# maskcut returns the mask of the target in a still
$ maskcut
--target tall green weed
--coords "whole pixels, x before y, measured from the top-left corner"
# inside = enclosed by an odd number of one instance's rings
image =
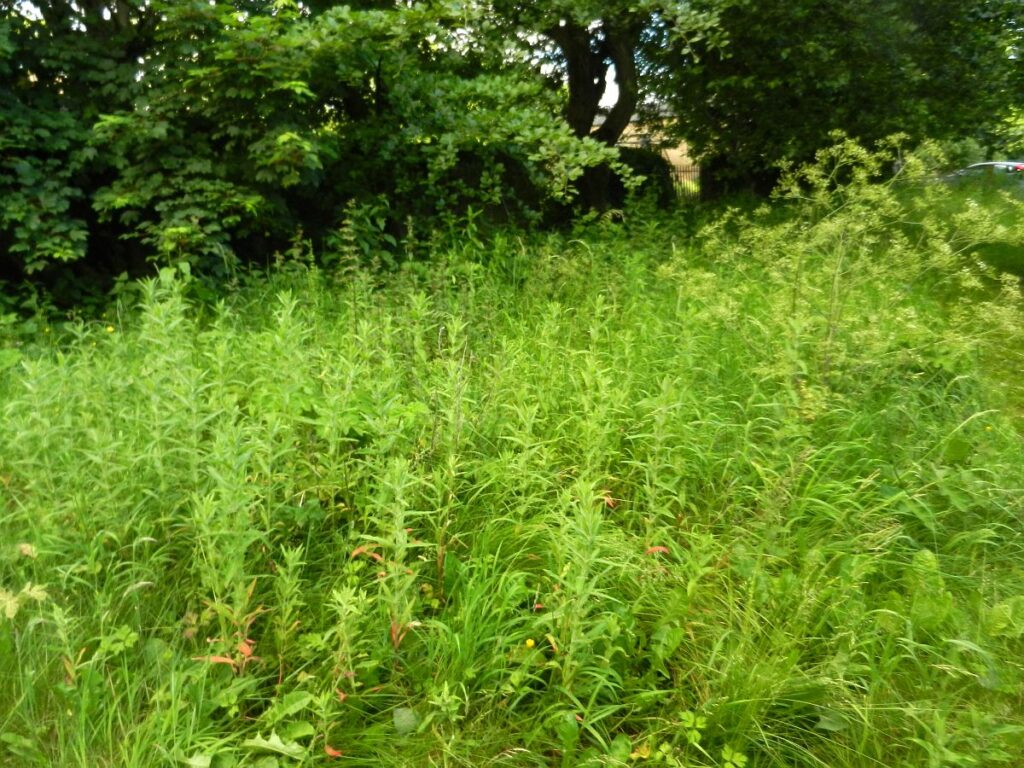
[[[300,264],[254,279],[216,306],[195,304],[185,275],[165,271],[109,326],[78,323],[27,344],[0,376],[0,676],[0,754],[12,765],[531,765],[805,766],[1013,764],[1024,739],[1022,716],[1021,440],[1001,366],[1020,351],[1020,296],[962,245],[987,215],[945,188],[874,182],[883,161],[847,144],[793,175],[783,200],[770,209],[730,212],[690,236],[681,228],[635,221],[525,244],[511,237],[443,253],[390,275],[324,272]],[[943,213],[964,204],[963,221]]]

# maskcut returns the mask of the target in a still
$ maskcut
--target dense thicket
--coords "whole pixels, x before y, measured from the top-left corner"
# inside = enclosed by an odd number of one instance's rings
[[[716,20],[729,45],[714,47],[701,40],[686,50],[675,49],[664,67],[679,132],[704,159],[706,193],[727,188],[769,186],[776,180],[779,161],[802,160],[829,142],[829,133],[838,129],[869,143],[900,132],[914,139],[970,137],[989,147],[998,142],[993,133],[1008,105],[1020,100],[1019,66],[1013,52],[1020,43],[1016,3],[951,0],[855,0],[839,3],[810,0],[760,0],[755,4],[738,2],[722,9]]]
[[[1003,0],[888,3],[758,2],[723,0],[616,2],[350,2],[279,0],[51,0],[34,4],[0,0],[0,274],[66,276],[71,262],[89,274],[141,268],[149,260],[199,263],[207,270],[228,270],[237,258],[263,259],[299,240],[327,250],[343,225],[365,251],[474,206],[506,218],[538,215],[572,199],[597,209],[610,205],[615,144],[635,113],[658,116],[670,131],[690,141],[719,179],[705,178],[705,191],[736,174],[764,177],[781,160],[807,158],[836,127],[869,142],[895,130],[914,137],[977,134],[982,138],[1001,123],[1020,86],[1013,49],[1018,33],[1013,5]],[[615,103],[602,102],[606,78],[617,84]]]
[[[323,238],[347,216],[359,218],[371,233],[387,239],[389,222],[459,210],[471,203],[510,207],[537,187],[554,199],[565,198],[580,167],[611,157],[594,143],[577,140],[565,125],[550,118],[558,106],[526,69],[501,60],[501,52],[466,38],[467,17],[433,7],[382,8],[287,2],[139,2],[104,4],[47,3],[38,19],[16,4],[3,8],[0,118],[3,122],[0,191],[6,202],[0,223],[0,250],[7,267],[32,274],[54,263],[115,257],[121,265],[156,254],[166,260],[201,259],[206,266],[231,261],[240,250],[251,256],[272,253],[303,233]]]

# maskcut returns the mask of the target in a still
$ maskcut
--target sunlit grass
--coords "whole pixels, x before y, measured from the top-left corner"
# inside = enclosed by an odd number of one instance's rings
[[[1019,296],[987,293],[983,304],[970,294],[977,276],[947,252],[937,226],[925,242],[888,227],[885,206],[867,193],[844,217],[720,218],[694,240],[659,221],[524,244],[498,238],[482,253],[467,246],[391,275],[328,273],[297,266],[255,279],[214,308],[191,302],[187,278],[168,270],[113,322],[70,327],[28,348],[0,376],[0,753],[7,764],[76,766],[511,765],[825,766],[1014,765],[1024,743],[1022,712],[1024,446],[984,360],[1020,347]]]

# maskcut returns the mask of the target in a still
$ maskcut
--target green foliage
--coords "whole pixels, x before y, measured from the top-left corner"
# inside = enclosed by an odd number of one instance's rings
[[[470,20],[459,8],[421,4],[386,7],[371,3],[316,8],[296,3],[119,2],[95,19],[101,8],[54,1],[42,4],[43,19],[23,8],[1,5],[4,47],[12,62],[0,68],[0,189],[9,203],[0,215],[0,248],[16,273],[31,274],[57,262],[106,259],[119,269],[147,256],[162,263],[188,262],[222,278],[234,272],[237,257],[266,260],[298,236],[313,237],[319,246],[342,224],[346,205],[388,198],[392,237],[409,215],[422,219],[462,213],[470,206],[520,215],[543,210],[548,201],[568,202],[584,169],[614,158],[611,150],[577,138],[553,116],[558,105],[524,65],[506,61],[499,41],[469,41],[464,25]],[[111,256],[96,254],[97,245],[113,250]]]
[[[317,765],[339,756],[355,766],[462,764],[730,766],[1013,765],[1022,747],[1021,437],[1001,360],[1021,361],[1020,291],[971,255],[978,236],[1013,199],[978,200],[946,185],[871,184],[889,161],[846,141],[793,172],[774,207],[707,219],[695,238],[663,220],[602,223],[562,237],[459,242],[382,276],[339,258],[338,270],[320,270],[297,258],[264,275],[239,270],[240,289],[215,304],[196,304],[189,272],[165,268],[100,325],[74,321],[32,330],[4,326],[4,346],[19,353],[0,378],[0,654],[0,760],[22,765]]]
[[[498,204],[507,185],[501,160],[529,168],[531,182],[557,196],[568,195],[568,183],[585,165],[603,158],[549,121],[540,91],[511,72],[465,74],[445,14],[414,7],[403,10],[354,10],[342,5],[307,19],[290,3],[272,12],[240,14],[230,7],[169,3],[158,36],[161,46],[147,77],[148,97],[131,112],[104,117],[97,125],[95,145],[121,159],[118,179],[96,196],[99,213],[131,226],[161,253],[183,252],[202,256],[201,244],[217,249],[260,230],[280,241],[300,227],[320,235],[341,223],[345,202],[386,195],[398,216],[458,211],[468,203]],[[488,172],[477,180],[459,180],[459,165],[466,153],[477,154]],[[305,207],[313,207],[315,218],[302,214]]]
[[[104,19],[99,8],[87,3],[84,10],[70,3],[56,0],[39,4],[40,14],[30,17],[20,3],[0,2],[0,193],[6,202],[0,214],[0,267],[17,266],[28,275],[42,270],[48,263],[81,260],[87,251],[90,177],[97,170],[96,153],[86,146],[91,121],[102,103],[112,109],[130,102],[137,89],[131,55],[148,36],[150,13],[142,3],[123,1],[113,4],[118,15]]]
[[[24,157],[40,145],[56,145],[57,150],[83,138],[70,116],[45,113],[31,115],[10,110],[7,114],[0,145],[4,160],[0,183],[5,191],[3,209],[0,213],[0,227],[11,237],[7,252],[23,262],[25,273],[32,274],[49,262],[66,262],[81,258],[85,254],[87,234],[85,222],[71,213],[72,204],[82,197],[81,190],[72,185],[74,173],[81,168],[80,155],[65,159]]]
[[[1003,142],[1003,149],[1009,157],[1016,157],[1024,153],[1024,114],[1019,107],[1012,107],[1009,112],[999,132]]]
[[[899,131],[918,141],[927,138],[974,138],[990,144],[1004,114],[1019,101],[1012,42],[1018,33],[1019,11],[1012,3],[954,0],[894,1],[860,0],[842,3],[773,1],[727,3],[718,14],[719,33],[728,43],[711,46],[702,41],[679,46],[663,57],[664,77],[662,89],[676,110],[677,128],[722,190],[763,189],[763,177],[773,182],[775,165],[783,161],[808,162],[816,150],[830,144],[829,133],[838,129],[869,144]]]
[[[809,159],[837,128],[870,143],[892,131],[1015,147],[1020,29],[1013,3],[991,0],[926,2],[754,3],[743,0],[494,3],[259,0],[112,0],[21,2],[2,0],[0,8],[0,264],[5,276],[61,284],[69,296],[125,272],[137,277],[150,263],[184,265],[214,281],[234,280],[241,262],[267,263],[299,241],[319,257],[331,251],[351,212],[384,207],[378,239],[395,261],[400,239],[412,254],[429,231],[472,211],[490,221],[548,222],[575,207],[605,212],[620,205],[619,176],[630,176],[612,148],[636,114],[686,139],[705,160],[704,194],[722,191],[715,178],[773,179],[778,161]],[[602,107],[606,76],[615,72],[617,103]]]

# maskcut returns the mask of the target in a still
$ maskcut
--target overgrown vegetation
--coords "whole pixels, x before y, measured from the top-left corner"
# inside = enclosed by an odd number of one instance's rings
[[[1021,366],[1020,287],[973,256],[985,237],[1019,244],[1019,234],[1000,224],[1021,202],[998,190],[985,207],[945,185],[870,183],[883,162],[847,143],[791,177],[777,206],[707,218],[694,235],[664,222],[597,223],[571,237],[466,239],[388,273],[357,266],[354,250],[329,270],[295,258],[263,275],[239,273],[239,288],[218,303],[199,303],[189,270],[170,266],[125,297],[106,322],[10,327],[0,376],[0,756],[16,766],[586,765],[769,766],[1015,765],[1024,743],[1022,448],[1001,366]]]
[[[615,146],[638,112],[642,129],[687,142],[702,167],[701,194],[712,198],[726,189],[771,188],[779,161],[807,162],[837,128],[870,145],[895,131],[923,139],[973,139],[985,154],[1014,145],[1013,105],[1021,103],[1019,3],[1012,0],[849,0],[841,5],[813,0],[602,0],[428,2],[421,0],[0,0],[0,280],[8,294],[25,282],[44,285],[66,307],[103,292],[122,271],[134,278],[179,261],[223,278],[238,261],[264,264],[297,240],[312,241],[318,256],[333,252],[339,229],[352,222],[375,221],[380,242],[410,239],[472,209],[497,223],[565,224],[576,208],[601,212],[621,207],[624,170]],[[657,187],[665,171],[647,161]]]

